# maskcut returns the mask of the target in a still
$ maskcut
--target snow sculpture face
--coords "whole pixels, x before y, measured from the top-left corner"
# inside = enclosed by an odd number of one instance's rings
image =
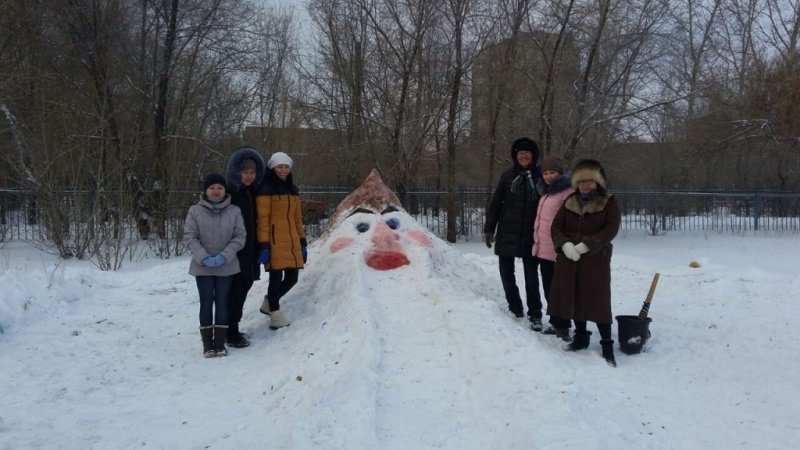
[[[340,223],[337,229],[340,235],[334,239],[330,246],[331,253],[337,252],[352,245],[356,244],[367,249],[364,254],[365,261],[368,266],[377,270],[391,270],[411,263],[404,248],[408,245],[416,245],[431,248],[433,244],[429,237],[418,226],[412,217],[401,211],[389,211],[381,213],[376,213],[368,210],[360,209]]]
[[[400,207],[398,198],[383,183],[377,171],[373,171],[363,184],[341,202],[334,216],[335,225],[329,236],[332,240],[328,251],[335,253],[347,248],[355,250],[362,249],[365,262],[371,268],[382,271],[395,269],[411,263],[408,254],[409,246],[432,248],[433,243],[427,233],[421,229],[417,222]]]

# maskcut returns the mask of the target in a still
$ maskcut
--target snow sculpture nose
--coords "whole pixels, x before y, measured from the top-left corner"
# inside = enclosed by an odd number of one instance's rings
[[[383,222],[379,222],[376,226],[371,237],[372,242],[377,246],[388,247],[399,247],[397,242],[400,238],[399,234],[390,228]]]
[[[375,227],[370,238],[373,243],[373,248],[369,250],[365,256],[367,265],[377,270],[390,270],[410,263],[399,243],[400,237],[398,233],[390,228],[383,222],[379,222]]]

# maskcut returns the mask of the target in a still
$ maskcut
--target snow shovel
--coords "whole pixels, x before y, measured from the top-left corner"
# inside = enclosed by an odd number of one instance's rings
[[[637,354],[641,352],[645,343],[650,336],[649,325],[652,321],[648,316],[649,310],[652,300],[660,275],[659,273],[655,273],[649,290],[640,312],[638,316],[622,315],[616,317],[618,325],[618,339],[621,350],[627,354]]]

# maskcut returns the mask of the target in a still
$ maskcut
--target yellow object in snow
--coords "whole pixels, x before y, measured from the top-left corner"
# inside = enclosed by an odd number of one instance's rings
[[[689,267],[694,268],[700,268],[701,266],[698,262],[693,260],[689,263]]]

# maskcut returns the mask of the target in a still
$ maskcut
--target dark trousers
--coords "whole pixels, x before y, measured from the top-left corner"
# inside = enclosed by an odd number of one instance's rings
[[[200,299],[200,312],[199,314],[200,326],[221,325],[229,325],[229,295],[232,282],[234,276],[230,276],[196,276],[196,282]]]
[[[539,285],[537,269],[537,258],[530,256],[522,257],[528,313],[528,319],[541,319],[542,315],[542,304],[539,289]],[[515,257],[499,256],[499,268],[501,280],[510,311],[519,317],[523,317],[523,306],[518,287],[516,283],[515,270]]]
[[[243,308],[249,291],[254,283],[253,274],[251,270],[244,270],[233,276],[232,284],[230,289],[229,304],[229,324],[235,324],[240,322],[243,314]]]
[[[269,270],[269,283],[267,296],[269,303],[270,311],[276,311],[280,309],[279,300],[297,283],[299,275],[299,269],[285,269],[281,270]]]
[[[556,262],[536,257],[537,260],[542,279],[542,286],[545,298],[548,303],[550,302],[550,289],[551,289],[554,272],[555,263]],[[568,319],[559,318],[551,315],[548,322],[555,328],[562,329],[570,328],[572,322]]]

